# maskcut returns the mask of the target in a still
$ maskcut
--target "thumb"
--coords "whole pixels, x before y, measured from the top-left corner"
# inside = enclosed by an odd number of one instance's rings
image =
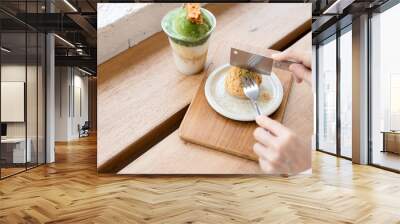
[[[297,64],[292,64],[291,66],[290,64],[289,70],[293,72],[294,75],[297,82],[305,80],[306,82],[310,83],[311,81],[309,76],[311,76],[311,74],[310,70],[303,65]]]

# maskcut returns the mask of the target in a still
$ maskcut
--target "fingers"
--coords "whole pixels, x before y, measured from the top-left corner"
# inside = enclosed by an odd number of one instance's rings
[[[302,139],[298,137],[295,133],[278,122],[271,119],[265,116],[258,116],[256,119],[257,124],[261,126],[255,129],[254,134],[256,142],[253,146],[253,150],[258,156],[261,169],[265,172],[271,174],[295,174],[303,171],[311,167],[311,151],[309,146],[303,143]]]
[[[281,164],[272,162],[270,160],[266,160],[262,158],[259,158],[259,164],[261,168],[263,171],[264,172],[268,174],[287,174],[288,172],[288,167],[282,166]]]
[[[255,143],[253,146],[253,150],[258,157],[265,160],[268,160],[266,154],[268,149],[266,147],[259,143]]]
[[[261,168],[264,173],[271,174],[275,172],[274,166],[273,168],[272,166],[268,161],[261,158],[259,158],[259,164]]]
[[[301,82],[303,80],[308,81],[306,82],[311,83],[311,71],[303,65],[299,64],[292,64],[291,66],[290,64],[289,70],[294,73],[295,78],[297,82]]]
[[[294,73],[293,72],[293,77],[294,77],[296,82],[299,83],[300,83],[304,80],[303,79]]]
[[[286,61],[290,59],[289,56],[290,55],[286,52],[279,52],[281,53],[276,53],[271,55],[271,58],[278,61]]]
[[[284,157],[282,154],[282,152],[276,149],[270,147],[266,147],[266,146],[259,143],[255,143],[253,146],[253,150],[258,156],[260,158],[264,160],[268,161],[276,166],[277,167],[282,165],[280,164],[287,165],[285,164],[284,163]]]
[[[255,140],[260,143],[267,147],[275,147],[276,137],[272,136],[269,132],[262,128],[258,127],[258,129],[257,127],[253,133]]]
[[[253,150],[259,157],[272,162],[277,161],[280,159],[280,155],[279,155],[278,151],[272,148],[259,143],[255,143],[253,146]]]
[[[278,146],[268,146],[264,144],[266,142],[265,135],[264,138],[261,138],[261,142],[258,142],[253,145],[253,150],[255,153],[259,157],[260,167],[261,165],[263,171],[270,174],[278,174],[287,173],[289,168],[288,165],[290,164],[285,163],[283,153]],[[273,142],[267,142],[268,145],[272,145]],[[266,131],[261,128],[258,129],[261,130]],[[255,135],[257,135],[256,133],[255,131]]]
[[[304,65],[309,68],[311,68],[311,53],[309,52],[299,51],[289,50],[288,50],[283,52],[271,55],[271,56],[274,60],[283,61],[295,61]]]
[[[290,65],[289,70],[293,72],[295,80],[299,83],[303,81],[304,79],[307,83],[311,84],[311,55],[307,52],[303,52],[290,50],[279,53],[271,55],[274,60],[283,61],[294,61],[299,63]]]
[[[261,115],[256,117],[256,123],[263,128],[270,132],[274,135],[277,136],[281,134],[286,132],[286,128],[278,122],[266,116]]]

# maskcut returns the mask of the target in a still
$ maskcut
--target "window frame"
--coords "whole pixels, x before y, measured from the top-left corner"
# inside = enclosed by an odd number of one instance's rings
[[[341,129],[340,106],[340,83],[341,79],[340,78],[341,74],[340,59],[340,37],[346,33],[351,31],[352,22],[351,22],[326,38],[320,41],[316,45],[316,59],[315,57],[316,65],[316,80],[316,137],[316,150],[318,151],[349,160],[353,158],[342,155],[341,150]],[[336,65],[336,84],[335,82],[336,88],[336,149],[335,153],[330,152],[326,150],[320,148],[319,137],[319,123],[320,121],[319,116],[319,112],[318,114],[320,104],[319,99],[320,85],[319,74],[319,59],[320,55],[318,50],[321,44],[330,42],[331,41],[336,41],[336,59],[335,63]],[[349,18],[343,18],[347,20]]]
[[[367,127],[367,165],[368,165],[400,174],[400,170],[399,170],[373,163],[372,121],[372,49],[372,37],[371,20],[374,13],[382,13],[400,3],[400,0],[388,0],[383,4],[375,8],[364,11],[368,15],[367,24],[367,33],[364,35],[367,39],[367,90],[367,120],[368,118]],[[352,22],[346,22],[346,16],[339,20],[332,26],[336,26],[336,32],[330,33],[332,34],[323,39],[318,39],[314,45],[316,50],[315,56],[316,66],[315,64],[316,73],[315,81],[316,89],[315,97],[316,99],[316,108],[315,112],[316,124],[316,136],[315,140],[316,150],[325,153],[341,158],[352,160],[354,159],[341,155],[341,138],[340,133],[341,129],[340,116],[340,86],[338,88],[336,94],[337,101],[336,105],[337,113],[336,111],[337,121],[336,144],[337,148],[336,153],[331,153],[319,148],[319,115],[318,110],[319,106],[319,88],[320,88],[318,75],[319,69],[319,63],[318,65],[319,56],[318,49],[321,42],[325,41],[335,34],[336,36],[336,42],[337,48],[340,48],[340,36],[346,33],[347,27],[352,26]],[[339,61],[337,59],[337,76],[336,85],[340,85],[340,76],[341,71],[340,66],[340,49],[335,53]],[[341,25],[346,24],[345,27]]]

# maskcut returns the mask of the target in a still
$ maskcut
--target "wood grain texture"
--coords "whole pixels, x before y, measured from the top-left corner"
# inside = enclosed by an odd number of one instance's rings
[[[188,143],[180,139],[176,131],[121,170],[119,174],[210,174],[240,174],[261,173],[257,162],[234,156],[194,144]],[[310,86],[304,83],[299,83],[293,82],[292,88],[286,108],[294,113],[285,113],[283,120],[283,124],[293,130],[297,135],[301,136],[305,143],[310,145],[311,150],[311,136],[313,132],[313,95]],[[288,49],[307,52],[311,46],[311,33],[309,33],[294,44]]]
[[[258,156],[253,152],[252,147],[254,143],[253,131],[258,125],[254,122],[245,122],[235,121],[224,117],[218,113],[209,105],[205,96],[205,83],[209,74],[203,79],[195,96],[192,101],[179,129],[181,138],[187,141],[244,158],[258,161]],[[215,54],[212,60],[215,65],[214,69],[229,62],[230,49],[233,47],[250,52],[265,56],[269,56],[278,52],[252,46],[247,46],[237,43],[225,43],[220,44],[218,51],[220,54]],[[276,121],[281,122],[283,118],[293,79],[291,74],[287,71],[276,69],[272,69],[281,82],[283,87],[283,98],[280,107],[270,117]],[[286,111],[286,113],[292,113],[292,111]],[[210,69],[210,73],[214,70]]]
[[[158,138],[152,138],[150,134],[162,136],[170,133],[171,127],[179,125],[180,120],[176,118],[175,122],[167,122],[171,116],[175,115],[188,106],[200,83],[203,75],[183,76],[176,71],[166,36],[162,32],[157,34],[99,66],[98,83],[98,163],[99,171],[116,171],[113,167],[133,157],[138,151],[143,150],[142,145],[151,145],[157,143]],[[210,41],[209,55],[216,53],[216,47],[221,40],[234,40],[246,44],[257,42],[265,49],[275,45],[283,46],[282,38],[289,42],[298,38],[299,32],[293,33],[294,29],[304,31],[310,28],[306,26],[311,20],[311,4],[208,4],[207,8],[214,13],[218,21],[217,28]],[[144,139],[141,144],[137,143]],[[103,45],[99,43],[99,48]]]
[[[392,152],[393,153],[400,154],[400,133],[392,133],[386,132],[383,136],[384,145],[382,151]]]
[[[314,152],[313,167],[313,174],[309,176],[297,176],[286,178],[270,176],[220,176],[206,177],[192,176],[180,177],[176,176],[134,177],[123,175],[98,175],[96,171],[96,142],[94,138],[83,138],[78,141],[56,146],[56,163],[42,166],[10,178],[0,181],[0,224],[27,223],[137,223],[260,223],[381,223],[390,224],[399,222],[400,196],[400,175],[372,167],[353,164],[349,161],[318,152]]]
[[[242,158],[229,154],[188,142],[184,142],[179,136],[178,129],[176,131],[131,163],[118,172],[118,174],[161,174],[165,175],[172,174],[262,174],[262,171],[259,167],[257,162]]]

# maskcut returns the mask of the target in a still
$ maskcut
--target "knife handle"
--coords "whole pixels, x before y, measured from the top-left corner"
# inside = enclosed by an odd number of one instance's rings
[[[275,67],[281,69],[289,71],[287,70],[289,70],[289,66],[292,64],[294,64],[297,62],[287,61],[275,61],[274,59],[273,67]]]

